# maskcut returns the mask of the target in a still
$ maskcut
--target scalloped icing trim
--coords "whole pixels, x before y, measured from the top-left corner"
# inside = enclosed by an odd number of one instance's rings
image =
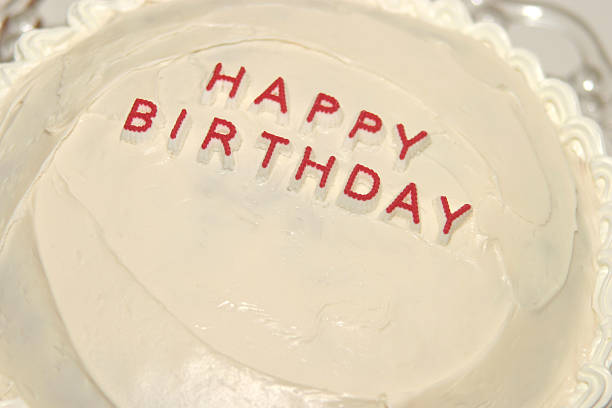
[[[596,258],[600,267],[592,303],[600,324],[588,360],[577,374],[578,385],[567,406],[573,408],[605,408],[612,398],[612,162],[612,158],[606,155],[601,128],[596,122],[583,116],[576,93],[568,84],[545,76],[538,60],[531,52],[513,47],[507,34],[501,26],[493,23],[473,23],[466,6],[458,0],[439,0],[433,3],[427,0],[352,0],[377,6],[389,12],[409,15],[445,28],[459,31],[468,36],[484,42],[509,64],[522,74],[531,88],[545,104],[549,117],[559,128],[560,142],[564,145],[571,145],[576,155],[589,165],[601,204],[598,215],[602,248]],[[159,3],[173,0],[81,0],[71,6],[68,12],[68,27],[33,30],[22,35],[15,48],[15,62],[0,64],[0,98],[5,97],[14,82],[25,76],[46,59],[69,49],[72,45],[93,34],[117,14],[135,9],[146,3]]]

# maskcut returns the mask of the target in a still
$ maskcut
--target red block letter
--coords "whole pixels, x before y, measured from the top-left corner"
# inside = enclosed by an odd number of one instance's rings
[[[336,159],[333,155],[330,157],[326,165],[319,164],[310,158],[314,155],[310,146],[307,146],[305,150],[303,158],[297,170],[295,175],[292,179],[288,188],[295,191],[299,191],[303,184],[303,179],[304,175],[313,177],[317,177],[317,172],[321,172],[320,182],[317,187],[315,194],[320,199],[324,199],[327,193],[328,187],[328,180],[332,178],[333,174],[333,170]]]
[[[257,177],[264,180],[268,178],[277,156],[275,154],[277,145],[280,145],[279,150],[287,152],[291,150],[289,148],[290,140],[264,131],[261,136],[257,144],[258,148],[266,149],[266,153],[262,162],[260,169],[258,170]],[[268,143],[265,143],[267,139]]]
[[[203,103],[214,103],[216,87],[214,86],[220,81],[226,84],[231,84],[231,89],[230,89],[228,102],[233,101],[232,103],[238,103],[235,101],[241,84],[246,73],[246,69],[244,67],[240,67],[238,74],[234,77],[222,74],[222,63],[218,63],[208,84],[204,93],[203,98]]]
[[[177,139],[178,134],[187,115],[187,113],[186,109],[183,109],[179,115],[171,132],[170,137],[172,139]]]
[[[215,117],[202,144],[201,149],[198,155],[198,161],[205,163],[209,162],[213,152],[221,152],[223,168],[227,169],[234,169],[234,163],[232,151],[238,149],[240,145],[240,139],[235,126],[232,122]],[[219,131],[220,127],[224,131]]]
[[[280,112],[285,115],[288,111],[286,97],[285,84],[283,78],[279,77],[260,95],[254,100],[254,105],[259,105],[265,100],[269,100],[278,104],[280,108]]]
[[[316,98],[303,126],[304,131],[309,132],[313,130],[315,125],[320,125],[328,127],[337,126],[342,120],[342,112],[340,109],[340,105],[336,98],[322,93],[319,93]]]
[[[129,143],[136,144],[145,141],[152,132],[153,119],[156,117],[158,108],[156,104],[147,100],[141,99],[136,99],[126,120],[121,135],[121,139]]]
[[[167,147],[168,151],[173,155],[177,155],[181,151],[187,136],[191,128],[192,123],[191,118],[187,116],[187,110],[183,108],[171,132]]]
[[[356,164],[354,168],[350,175],[347,183],[344,190],[344,194],[353,199],[361,201],[367,201],[373,199],[377,194],[379,190],[380,186],[380,178],[378,174],[371,169],[360,164]],[[355,192],[353,189],[354,184],[357,178],[360,173],[367,174],[372,180],[372,184],[369,192],[364,194]]]
[[[347,147],[352,150],[356,145],[358,141],[360,141],[366,144],[372,145],[381,143],[384,136],[383,129],[383,123],[380,117],[368,111],[362,110],[360,113],[356,122],[349,134],[346,143]],[[363,133],[365,132],[370,134],[368,135]]]
[[[468,204],[463,205],[461,208],[454,212],[451,211],[448,201],[447,196],[442,196],[440,199],[442,209],[441,224],[444,223],[439,239],[440,243],[446,245],[450,239],[452,235],[467,218],[471,212],[472,207]]]
[[[290,141],[287,139],[264,131],[261,136],[261,137],[269,140],[270,142],[266,154],[262,163],[262,168],[267,168],[273,156],[273,154],[278,143],[285,145],[289,145]]]
[[[431,139],[426,131],[422,131],[415,136],[409,139],[407,137],[405,128],[403,124],[397,124],[397,131],[399,143],[397,143],[399,151],[398,159],[396,162],[396,168],[400,170],[405,170],[411,158],[413,158],[431,144]]]
[[[397,208],[408,211],[411,216],[411,221],[410,226],[418,230],[420,227],[420,219],[417,186],[413,183],[409,183],[404,189],[385,210],[382,219],[389,220],[395,215],[395,211]],[[410,195],[410,202],[406,202],[405,199]],[[406,213],[397,213],[401,215]]]
[[[349,177],[343,192],[338,198],[338,205],[350,211],[360,213],[366,213],[372,210],[376,205],[378,201],[378,194],[380,190],[380,176],[373,170],[360,164],[356,164]],[[354,190],[355,183],[360,181],[364,184],[364,176],[369,179],[369,191],[366,193],[360,193]]]

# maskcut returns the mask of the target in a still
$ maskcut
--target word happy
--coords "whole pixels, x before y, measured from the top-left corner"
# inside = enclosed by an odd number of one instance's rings
[[[338,205],[350,211],[363,214],[373,211],[378,204],[380,193],[381,178],[375,170],[357,163],[349,174],[343,190],[337,200]],[[197,160],[204,164],[209,163],[213,155],[219,155],[223,168],[230,171],[234,169],[236,152],[240,146],[239,130],[230,120],[214,117],[199,150]],[[316,179],[315,198],[325,201],[337,163],[336,156],[331,156],[326,160],[316,160],[312,146],[306,146],[287,187],[291,191],[300,191],[307,177]],[[138,144],[150,139],[158,109],[156,103],[143,99],[136,99],[128,115],[120,138],[129,143]],[[202,103],[213,104],[220,89],[228,93],[226,107],[237,107],[246,88],[246,70],[243,66],[234,77],[223,72],[223,65],[218,62],[202,95]],[[335,97],[319,92],[309,109],[300,129],[302,133],[311,133],[316,128],[322,129],[340,126],[343,118],[342,107]],[[405,218],[412,230],[419,231],[421,222],[418,197],[418,189],[415,183],[409,183],[385,208],[380,217],[383,221],[389,221],[397,215]],[[374,113],[362,109],[343,143],[343,149],[353,150],[358,143],[373,145],[380,144],[383,139],[383,120]],[[267,112],[275,114],[280,125],[287,125],[289,121],[285,80],[279,77],[254,99],[249,109],[254,113]],[[412,137],[406,134],[405,126],[400,123],[395,126],[396,151],[395,168],[404,172],[410,160],[429,146],[432,139],[425,130]],[[472,206],[467,203],[452,211],[447,197],[443,195],[434,202],[440,222],[439,244],[446,245],[453,234],[472,212]],[[279,154],[290,152],[291,140],[263,130],[256,146],[266,152],[257,172],[257,178],[265,182],[270,175]],[[167,146],[169,153],[173,155],[180,153],[192,125],[192,120],[186,109],[182,109],[170,133]],[[368,191],[357,191],[357,185],[367,186]]]

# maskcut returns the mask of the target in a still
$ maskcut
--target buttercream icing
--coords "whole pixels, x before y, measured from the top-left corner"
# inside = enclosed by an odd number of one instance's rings
[[[601,287],[595,265],[599,246],[599,200],[592,176],[609,174],[605,161],[589,161],[598,150],[595,129],[585,120],[565,120],[572,115],[571,99],[557,96],[567,90],[550,81],[535,94],[534,83],[543,84],[530,58],[519,52],[504,60],[495,52],[501,37],[488,36],[489,48],[475,38],[487,31],[470,26],[471,36],[415,18],[410,11],[435,8],[417,1],[376,7],[366,2],[178,1],[155,3],[117,2],[126,13],[93,12],[97,3],[82,3],[72,11],[97,16],[79,21],[106,22],[96,33],[63,50],[49,49],[45,63],[28,67],[29,73],[15,78],[3,101],[1,152],[3,168],[1,218],[5,232],[0,258],[0,340],[0,365],[32,407],[190,407],[194,406],[397,407],[479,406],[516,407],[599,406],[606,403],[606,386],[594,384],[591,345],[599,323],[590,305],[594,290]],[[286,108],[268,98],[266,107],[256,101],[279,77],[283,79]],[[405,162],[399,160],[403,136],[427,135]],[[449,214],[467,205],[465,215],[449,235],[444,233]],[[271,134],[289,142],[264,164]],[[233,135],[228,145],[211,136],[213,130]],[[63,30],[52,34],[64,40],[75,33]],[[212,81],[222,73],[239,81]],[[391,206],[398,198],[414,207]],[[330,167],[325,186],[319,177]],[[358,199],[376,190],[373,199]]]

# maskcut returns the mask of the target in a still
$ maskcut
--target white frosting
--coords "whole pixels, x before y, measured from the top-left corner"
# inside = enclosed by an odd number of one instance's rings
[[[97,2],[81,3],[72,13],[92,16],[77,21],[108,23],[97,32],[39,67],[27,62],[31,73],[17,78],[4,100],[0,153],[4,167],[0,219],[8,226],[0,256],[0,366],[16,383],[31,407],[275,406],[304,407],[445,406],[554,407],[570,399],[574,406],[599,407],[607,401],[607,343],[597,337],[593,357],[585,356],[597,326],[589,303],[596,283],[597,199],[587,161],[602,151],[596,128],[585,120],[573,118],[578,112],[564,86],[544,79],[527,54],[512,51],[495,28],[465,25],[474,37],[483,37],[526,76],[528,80],[478,41],[406,16],[352,3],[289,2],[178,1],[156,4],[146,3],[135,13],[96,12]],[[377,171],[381,182],[377,198],[364,206],[341,199],[349,174],[357,163]],[[121,141],[122,127],[136,97],[152,101],[159,107],[150,133]],[[229,88],[202,102],[203,91],[218,61],[229,76],[246,66],[247,74],[235,102],[227,103]],[[248,107],[279,75],[286,80],[289,119],[278,119],[269,106],[259,112]],[[413,229],[408,218],[383,216],[385,209],[411,181],[418,186],[420,228]],[[385,124],[381,143],[368,145],[365,132],[350,150],[343,147],[360,111],[376,112]],[[402,122],[410,138],[425,129],[431,140],[405,167],[398,166],[395,126]],[[333,155],[337,158],[324,193],[316,187],[321,172],[313,169],[300,187],[292,183],[307,145],[313,148],[311,159],[323,164]],[[444,222],[437,207],[441,196],[447,196],[452,212],[468,202],[473,209],[445,246],[438,240]],[[341,103],[341,114],[321,116],[312,132],[300,132],[317,93],[331,94]],[[215,116],[233,122],[237,131],[228,158],[219,139],[203,152],[201,144]],[[396,11],[445,15],[447,26],[464,21],[455,4],[431,6],[416,2],[398,5]],[[263,130],[291,140],[291,146],[272,160],[269,171],[261,173]],[[189,117],[176,145],[168,139],[183,108]],[[609,165],[592,160],[593,176],[609,180]],[[77,31],[53,32],[63,41],[84,36]],[[604,299],[596,306],[599,316],[612,315]],[[362,194],[372,187],[367,177],[353,189]],[[578,154],[561,147],[558,140],[579,145]],[[138,2],[116,2],[115,7],[131,10]],[[550,121],[541,100],[552,101],[549,109],[557,124]],[[588,385],[577,386],[576,372],[589,359],[578,379]],[[19,58],[33,58],[22,45]],[[53,55],[55,47],[36,55]],[[541,89],[540,100],[530,88]]]

